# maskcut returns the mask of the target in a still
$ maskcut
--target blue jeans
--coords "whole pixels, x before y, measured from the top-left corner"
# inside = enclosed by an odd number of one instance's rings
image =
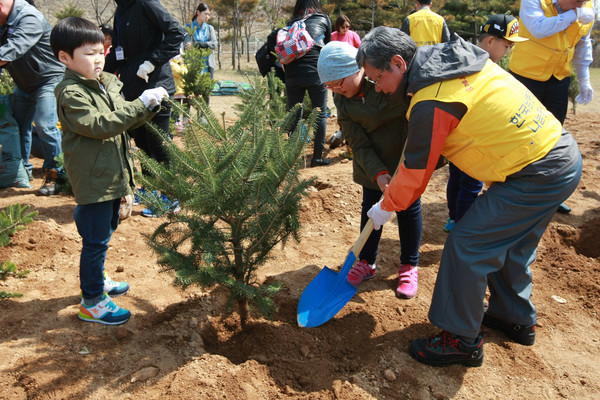
[[[56,169],[57,165],[54,158],[62,153],[61,145],[62,135],[61,131],[57,127],[58,118],[57,115],[57,104],[54,89],[61,79],[58,79],[49,83],[30,93],[25,92],[16,87],[13,91],[13,108],[14,118],[18,122],[21,144],[21,150],[26,170],[31,171],[34,167],[29,161],[31,150],[33,122],[35,122],[35,126],[44,156],[43,169]]]
[[[449,177],[446,190],[449,213],[449,217],[456,222],[458,222],[476,199],[483,186],[483,182],[476,180],[460,170],[453,164],[449,162]]]
[[[117,227],[119,223],[119,211],[121,198],[113,200],[77,206],[74,212],[74,218],[78,232],[82,238],[82,249],[80,259],[80,286],[84,300],[87,299],[95,299],[103,295],[104,280],[103,276],[104,266],[108,244],[114,231]]]
[[[419,250],[422,233],[422,226],[421,205],[420,198],[419,198],[405,210],[396,213],[397,216],[401,250],[400,259],[401,264],[408,264],[416,266],[419,260]],[[373,231],[365,243],[359,255],[359,260],[365,260],[370,264],[375,263],[378,251],[378,246],[381,236],[383,228]],[[363,186],[363,196],[361,218],[361,231],[368,221],[367,213],[371,207],[381,199],[382,195],[381,191],[368,188]]]

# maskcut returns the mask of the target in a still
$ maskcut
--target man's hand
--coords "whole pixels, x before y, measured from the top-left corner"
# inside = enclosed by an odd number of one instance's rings
[[[379,230],[383,224],[384,224],[393,216],[394,212],[392,211],[386,211],[381,208],[381,200],[370,208],[367,214],[373,221],[375,230]]]
[[[147,82],[148,82],[148,74],[149,74],[154,71],[155,67],[150,61],[146,60],[145,62],[140,65],[137,72],[137,76],[143,79]]]
[[[579,95],[575,98],[576,102],[583,105],[587,104],[592,100],[594,92],[590,84],[589,78],[585,78],[579,81]]]
[[[163,98],[168,97],[167,91],[162,87],[158,87],[151,89],[145,90],[139,97],[148,109],[152,109],[157,106],[161,104]]]
[[[595,16],[593,9],[586,7],[579,7],[574,10],[576,10],[577,18],[578,22],[585,25],[590,23],[594,20]]]

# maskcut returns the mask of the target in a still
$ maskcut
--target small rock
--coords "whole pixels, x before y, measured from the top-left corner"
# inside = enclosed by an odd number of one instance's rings
[[[190,342],[194,343],[203,347],[203,341],[201,337],[197,332],[193,332],[190,336]]]
[[[194,329],[198,327],[199,323],[197,318],[195,317],[191,317],[188,324],[189,328]]]
[[[310,350],[308,346],[304,345],[305,346],[302,346],[300,350],[302,355],[307,358],[310,353]]]
[[[551,298],[557,302],[561,304],[565,304],[567,301],[567,300],[557,295],[552,295]]]
[[[338,198],[342,197],[341,196],[339,193],[335,193],[334,192],[333,197]]]
[[[384,378],[388,381],[392,382],[396,380],[397,379],[395,374],[394,373],[391,369],[386,369],[384,372]]]
[[[268,361],[267,357],[265,355],[261,354],[254,354],[247,357],[250,359],[252,359],[260,363],[262,363],[266,364]]]
[[[117,327],[115,331],[115,336],[118,340],[122,340],[127,338],[133,335],[133,332],[128,329],[124,327],[120,326],[121,327]]]
[[[130,381],[131,383],[138,382],[142,382],[154,377],[158,374],[159,370],[157,367],[152,366],[150,367],[146,367],[134,373]]]
[[[116,272],[121,273],[119,272],[124,272],[124,268],[123,266],[119,266],[116,268]]]

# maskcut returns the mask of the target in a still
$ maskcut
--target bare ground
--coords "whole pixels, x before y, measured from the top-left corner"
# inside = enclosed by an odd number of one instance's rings
[[[359,234],[360,187],[351,181],[351,163],[342,159],[339,148],[330,152],[334,165],[303,170],[305,174],[318,177],[318,184],[303,204],[301,241],[276,250],[273,259],[260,270],[260,279],[283,281],[287,288],[277,298],[280,309],[272,322],[253,314],[247,333],[239,330],[237,314],[223,315],[225,296],[219,289],[190,288],[184,292],[173,285],[170,273],[162,273],[141,234],[153,231],[161,221],[141,217],[142,206],[136,206],[132,217],[124,221],[113,236],[105,268],[114,279],[129,281],[131,292],[115,301],[132,312],[134,317],[120,328],[78,321],[78,264],[81,242],[72,219],[75,203],[70,196],[37,197],[34,192],[41,184],[41,160],[35,159],[34,189],[0,189],[0,209],[14,203],[30,204],[40,214],[31,225],[13,237],[11,245],[0,248],[0,261],[10,260],[31,272],[26,279],[0,281],[0,290],[24,293],[22,298],[0,301],[0,399],[220,399],[490,399],[503,398],[558,399],[594,399],[599,393],[600,350],[598,309],[600,301],[600,224],[600,132],[597,113],[570,115],[566,124],[578,140],[585,164],[581,185],[567,203],[573,210],[570,215],[556,215],[540,244],[534,274],[533,299],[540,315],[535,346],[525,347],[510,342],[493,330],[485,335],[485,361],[481,368],[456,367],[436,368],[417,363],[406,352],[411,339],[438,331],[426,318],[446,233],[441,230],[446,218],[445,187],[447,168],[437,171],[423,198],[424,231],[421,245],[420,288],[416,298],[399,301],[394,294],[399,256],[398,232],[390,224],[384,232],[380,248],[378,277],[361,285],[357,294],[335,318],[319,328],[298,328],[295,307],[304,288],[324,265],[338,269]],[[218,107],[231,100],[215,98],[210,107]],[[331,134],[338,128],[332,118],[327,131]]]

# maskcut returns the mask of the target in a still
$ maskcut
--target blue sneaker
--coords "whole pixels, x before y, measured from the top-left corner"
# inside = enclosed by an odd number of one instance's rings
[[[165,216],[167,214],[172,214],[177,213],[181,211],[180,206],[178,200],[170,201],[165,194],[159,195],[163,203],[160,209],[155,209],[151,207],[147,208],[142,211],[142,216],[152,218]]]
[[[110,296],[104,293],[100,302],[93,306],[87,306],[82,298],[78,318],[87,322],[95,322],[110,325],[118,325],[126,322],[130,318],[131,314],[128,310],[120,308],[111,300]]]
[[[454,227],[456,223],[455,221],[450,218],[448,218],[446,223],[443,229],[445,232],[449,233]]]
[[[139,194],[145,194],[146,192],[144,188],[142,186],[140,189],[136,189],[134,192],[134,200],[133,205],[135,206],[140,204],[141,202],[141,196],[140,198]]]
[[[128,283],[124,282],[120,282],[112,280],[105,272],[103,272],[104,280],[104,290],[109,296],[114,297],[120,296],[126,294],[130,287],[129,287]]]

